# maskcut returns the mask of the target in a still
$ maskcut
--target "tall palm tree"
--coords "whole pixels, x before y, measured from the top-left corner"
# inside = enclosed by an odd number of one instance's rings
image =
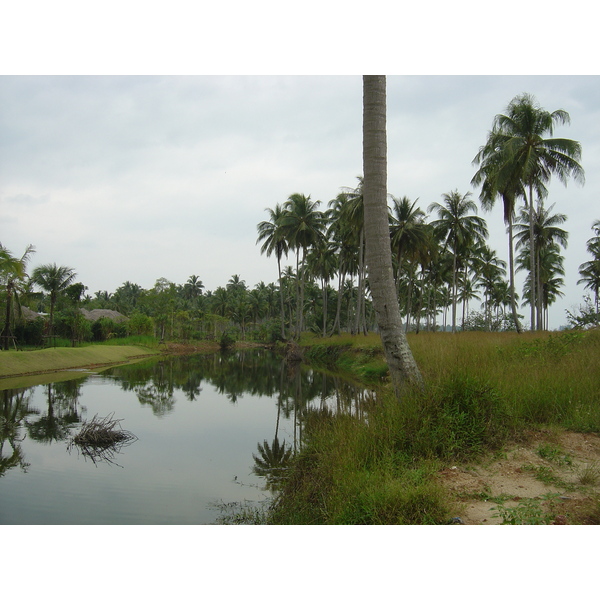
[[[304,310],[305,261],[308,250],[322,237],[325,226],[324,214],[317,209],[321,201],[312,201],[309,196],[297,193],[291,195],[284,204],[284,212],[280,221],[283,232],[291,248],[295,249],[297,260],[297,271],[300,276],[300,280],[298,292],[296,335],[299,335],[303,328]],[[303,254],[300,260],[300,250]]]
[[[599,305],[600,295],[600,220],[596,220],[591,227],[596,235],[587,241],[587,250],[592,256],[592,260],[582,263],[579,268],[579,273],[582,278],[578,280],[578,284],[585,283],[585,289],[588,289],[594,293],[594,300],[596,316],[596,324],[600,319]]]
[[[530,302],[537,302],[536,313],[538,329],[544,329],[543,311],[544,307],[543,289],[544,281],[552,277],[548,269],[544,272],[542,268],[542,262],[544,257],[549,261],[548,252],[556,245],[566,248],[568,241],[568,232],[558,226],[567,221],[567,216],[559,213],[551,214],[554,204],[546,209],[540,204],[533,216],[533,245],[531,235],[531,219],[529,211],[522,209],[519,220],[515,225],[517,242],[515,247],[523,249],[521,256],[526,255],[535,268],[531,272],[527,297]],[[521,270],[524,264],[521,259]],[[533,246],[533,260],[531,250]]]
[[[501,151],[503,139],[495,128],[488,136],[487,144],[481,147],[472,164],[482,164],[470,182],[473,186],[482,185],[479,199],[483,209],[488,211],[492,209],[498,196],[503,200],[503,218],[507,227],[509,262],[509,285],[510,303],[514,325],[518,333],[522,332],[517,309],[515,286],[514,245],[513,227],[515,215],[515,205],[517,197],[523,197],[526,201],[526,195],[518,173],[511,163],[505,164],[503,155]]]
[[[407,385],[423,386],[422,377],[403,332],[395,284],[393,275],[387,200],[387,147],[386,124],[386,76],[363,76],[363,165],[364,175],[363,186],[366,253],[369,282],[378,325],[387,362],[395,392],[398,397],[402,395]]]
[[[276,204],[275,209],[266,208],[269,215],[269,220],[260,222],[257,227],[258,233],[257,243],[262,241],[261,254],[265,253],[269,258],[274,252],[277,260],[278,276],[280,295],[281,323],[281,337],[285,340],[285,313],[282,281],[281,260],[284,254],[288,257],[289,247],[281,222],[284,214],[284,209],[280,204]]]
[[[358,283],[356,310],[354,329],[357,333],[362,330],[366,334],[365,311],[365,290],[366,282],[365,244],[363,178],[359,176],[357,188],[342,188],[347,197],[347,202],[344,207],[345,214],[344,216],[350,234],[354,239],[354,245],[357,249],[357,269]]]
[[[405,196],[399,199],[390,194],[392,204],[390,218],[390,226],[392,250],[396,260],[396,281],[397,289],[400,290],[401,273],[403,268],[404,260],[416,260],[423,257],[427,251],[430,234],[428,226],[425,222],[425,214],[421,209],[416,207],[418,199],[412,202]],[[407,306],[407,312],[410,312],[410,306]]]
[[[510,193],[522,192],[529,216],[530,232],[530,244],[534,251],[530,252],[532,280],[536,283],[535,258],[534,222],[536,209],[534,205],[534,192],[538,203],[542,202],[547,193],[546,185],[554,174],[565,185],[570,177],[583,184],[585,180],[584,171],[578,161],[581,159],[581,143],[569,139],[546,137],[553,135],[555,125],[571,123],[569,113],[561,109],[551,112],[540,107],[532,95],[524,93],[516,97],[509,104],[504,114],[495,115],[493,131],[493,142],[488,151],[481,158],[488,157],[493,163],[497,175],[495,189],[501,192],[509,185]],[[533,284],[531,291],[531,329],[541,328],[541,303],[536,300],[536,288],[540,284]],[[489,158],[490,154],[497,156]]]
[[[49,334],[53,335],[53,322],[55,305],[59,295],[67,289],[74,281],[76,274],[72,268],[65,266],[59,266],[54,263],[52,264],[46,264],[35,268],[31,277],[32,282],[38,286],[50,295],[50,309]]]
[[[324,338],[327,334],[328,304],[328,290],[329,282],[334,275],[337,268],[337,261],[336,248],[335,244],[324,236],[320,240],[311,250],[307,256],[307,264],[308,270],[311,275],[320,279],[321,283],[322,303],[323,307],[322,314],[322,335]]]
[[[328,221],[328,237],[336,249],[337,258],[338,290],[336,313],[331,333],[340,333],[341,327],[341,308],[347,276],[351,276],[358,270],[358,239],[353,225],[349,219],[350,210],[348,210],[350,199],[348,192],[341,192],[337,197],[328,203],[328,209],[325,214]]]
[[[470,191],[463,195],[456,190],[450,193],[442,194],[443,204],[435,202],[428,207],[428,212],[436,211],[438,216],[437,220],[431,223],[446,246],[452,250],[453,256],[453,278],[452,331],[456,332],[457,277],[458,273],[458,263],[461,252],[473,245],[480,242],[488,237],[488,233],[485,221],[480,217],[468,213],[477,213],[477,206],[470,198]]]
[[[4,289],[6,301],[5,316],[4,326],[2,332],[2,341],[4,350],[8,350],[11,337],[11,325],[13,313],[13,304],[17,311],[20,309],[19,295],[23,290],[27,278],[26,267],[31,255],[35,252],[35,247],[29,244],[21,258],[16,258],[0,243],[0,282]]]
[[[477,256],[477,267],[478,285],[484,292],[484,311],[487,329],[491,329],[491,306],[494,295],[498,287],[506,273],[506,262],[498,258],[496,251],[484,244],[477,249],[475,253]]]

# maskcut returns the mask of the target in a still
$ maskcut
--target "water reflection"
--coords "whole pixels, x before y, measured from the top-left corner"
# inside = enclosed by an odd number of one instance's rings
[[[176,523],[208,521],[196,508],[204,499],[234,498],[229,486],[236,474],[240,483],[255,486],[257,500],[276,489],[290,458],[301,446],[307,420],[326,411],[362,416],[364,401],[372,395],[341,377],[312,370],[302,365],[291,368],[279,356],[264,349],[205,355],[171,356],[111,368],[101,373],[26,389],[0,391],[0,476],[10,473],[3,481],[4,507],[0,507],[0,523],[32,522],[32,514],[41,523],[87,523],[90,518],[96,523]],[[126,458],[119,461],[129,476],[119,478],[118,469],[91,469],[67,451],[68,445],[86,421],[88,411],[103,417],[113,412],[140,441],[125,450]],[[95,502],[95,513],[91,518],[86,506]],[[15,473],[26,473],[25,477],[15,477]],[[48,496],[48,503],[37,500]]]
[[[81,421],[81,408],[78,404],[80,394],[81,380],[68,380],[61,382],[48,384],[45,388],[45,393],[47,400],[47,409],[40,417],[32,421],[27,419],[25,423],[30,437],[39,442],[49,444],[53,442],[67,439],[71,430]]]
[[[37,409],[30,407],[31,390],[4,390],[0,392],[2,400],[0,419],[0,478],[10,469],[18,467],[25,473],[30,465],[25,461],[21,443],[24,439],[23,428],[27,417],[38,413]]]

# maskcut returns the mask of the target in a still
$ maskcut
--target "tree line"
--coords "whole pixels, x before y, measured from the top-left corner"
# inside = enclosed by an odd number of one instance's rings
[[[292,193],[286,201],[266,209],[269,217],[257,225],[257,243],[262,253],[277,259],[277,283],[259,283],[251,290],[237,273],[213,291],[206,290],[198,275],[192,275],[181,285],[160,277],[149,290],[127,280],[112,293],[101,290],[90,296],[72,268],[49,263],[35,268],[29,277],[27,266],[35,249],[30,245],[19,258],[0,244],[0,275],[3,315],[2,346],[8,348],[11,340],[25,338],[28,325],[22,320],[22,305],[49,316],[37,326],[39,335],[60,335],[76,340],[130,334],[153,335],[161,338],[187,340],[223,337],[269,341],[294,337],[307,330],[326,336],[343,332],[364,333],[376,327],[365,260],[365,232],[362,176],[354,187],[346,187],[320,211],[321,203],[302,193]],[[492,128],[473,160],[476,171],[470,184],[480,188],[479,201],[483,210],[490,210],[498,199],[502,202],[509,243],[509,263],[504,262],[487,244],[488,232],[486,221],[480,216],[471,192],[448,191],[424,210],[418,204],[420,199],[389,195],[388,216],[393,275],[405,331],[474,329],[522,331],[523,316],[518,310],[529,305],[531,330],[548,328],[548,309],[564,292],[564,258],[560,252],[567,247],[568,232],[561,227],[567,220],[566,214],[554,212],[554,204],[546,207],[547,185],[553,175],[565,184],[570,177],[583,184],[584,172],[580,165],[581,147],[577,141],[552,137],[556,125],[570,123],[567,111],[546,112],[530,94],[523,94],[510,101],[505,113],[495,116]],[[594,235],[586,245],[593,258],[580,266],[581,283],[594,294],[592,321],[597,322],[600,281],[600,220],[592,224]],[[81,315],[80,308],[115,310],[130,318],[125,326],[103,322],[94,329]],[[527,275],[520,295],[515,288],[514,274],[522,270]],[[282,260],[293,254],[296,266],[282,267]]]

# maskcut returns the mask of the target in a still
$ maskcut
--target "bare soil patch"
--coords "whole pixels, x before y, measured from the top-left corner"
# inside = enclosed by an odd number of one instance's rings
[[[509,446],[501,453],[491,459],[476,464],[452,466],[439,472],[440,479],[456,501],[455,512],[464,524],[503,524],[507,511],[499,515],[499,508],[509,509],[508,515],[522,519],[521,524],[537,524],[531,515],[533,508],[544,516],[549,524],[600,524],[600,436],[595,434],[548,430],[525,432],[522,440]]]

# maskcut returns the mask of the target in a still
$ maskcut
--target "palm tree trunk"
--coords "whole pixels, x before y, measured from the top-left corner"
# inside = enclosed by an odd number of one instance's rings
[[[401,396],[409,384],[423,388],[423,380],[401,327],[400,311],[394,282],[390,240],[387,201],[387,150],[386,127],[386,76],[363,76],[363,139],[364,203],[366,254],[371,292],[378,325],[391,378],[397,397]]]
[[[514,252],[513,231],[512,214],[509,214],[508,223],[509,251],[509,273],[510,295],[510,300],[513,319],[517,332],[522,334],[522,329],[518,317],[515,295],[514,268]]]
[[[340,271],[338,275],[338,296],[337,301],[336,314],[331,334],[336,333],[340,334],[340,318],[343,289],[344,273],[340,266]]]
[[[277,257],[278,269],[278,274],[280,294],[281,321],[281,336],[284,341],[286,339],[285,330],[285,310],[283,294],[282,276],[281,269],[281,262],[279,254]]]
[[[453,254],[453,275],[452,306],[452,332],[455,333],[456,331],[456,315],[457,293],[457,260],[456,249]]]
[[[529,184],[529,217],[530,221],[529,225],[530,229],[530,297],[531,309],[530,313],[531,317],[531,331],[535,331],[536,327],[536,270],[535,251],[534,228],[533,186],[532,183]]]
[[[361,326],[362,305],[364,302],[364,227],[360,229],[359,240],[359,253],[358,276],[358,289],[355,322],[355,330],[357,334],[360,332]]]

